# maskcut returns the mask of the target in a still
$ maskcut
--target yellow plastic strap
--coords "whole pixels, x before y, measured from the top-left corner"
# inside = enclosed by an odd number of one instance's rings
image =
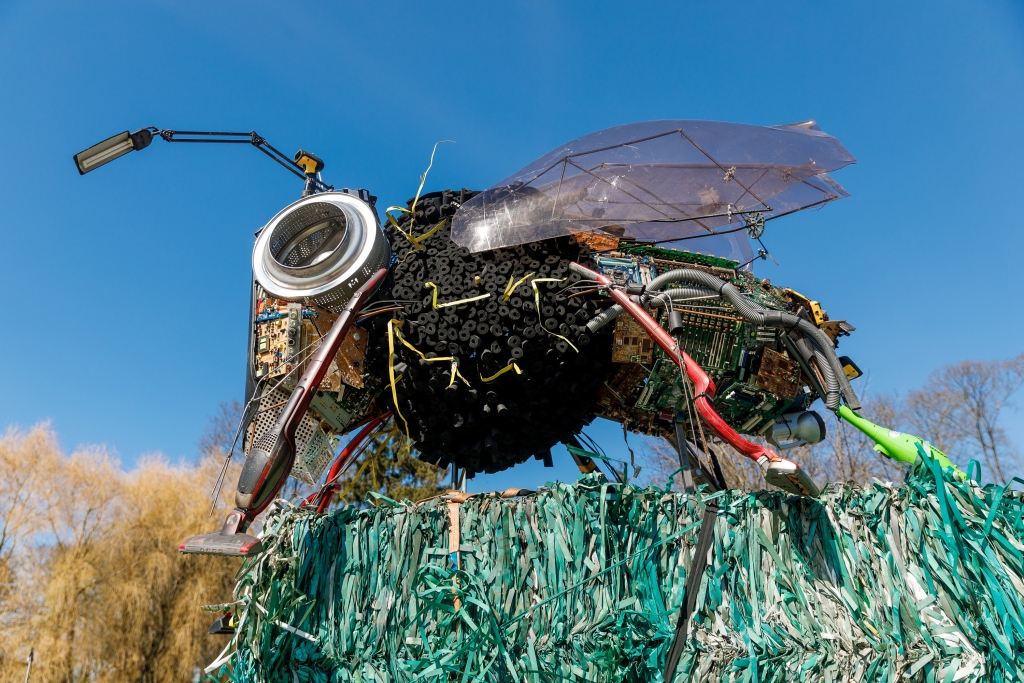
[[[563,282],[565,278],[560,279],[556,278],[538,278],[531,282],[535,297],[536,312],[540,326],[548,333],[565,341],[575,352],[579,353],[578,348],[567,338],[557,333],[547,329],[544,325],[541,310],[539,291],[536,283],[545,282]]]
[[[457,377],[467,386],[471,386],[468,380],[459,372],[458,367],[458,360],[453,357],[452,361],[451,378],[448,387],[450,388],[453,384],[456,377]]]
[[[389,223],[397,230],[418,250],[423,250],[421,243],[438,232],[446,224],[447,219],[442,220],[427,232],[414,237],[410,229],[409,233],[402,229],[395,219],[388,212],[395,210],[406,213],[412,212],[404,207],[392,206],[387,208],[385,214]]]
[[[385,210],[385,214],[389,222],[418,250],[422,250],[423,248],[420,242],[428,238],[437,232],[445,223],[447,219],[443,220],[432,229],[426,233],[417,237],[412,237],[411,230],[408,234],[398,226],[397,222],[389,213],[392,209],[405,213],[415,214],[416,207],[425,183],[427,176],[431,170],[436,150],[438,145],[445,142],[455,142],[450,140],[442,140],[435,143],[431,153],[430,162],[427,168],[420,178],[420,183],[410,208],[406,208],[397,206],[390,206]]]
[[[437,300],[438,292],[438,287],[435,283],[427,282],[423,285],[433,289],[432,307],[435,309],[454,306],[488,298],[492,295],[489,293],[452,302],[446,303],[438,304]]]
[[[437,224],[427,232],[414,238],[413,243],[416,248],[422,250],[423,248],[420,243],[437,233],[446,223],[448,219],[444,219]]]
[[[423,249],[416,242],[410,231],[409,233],[402,229],[394,218],[389,212],[392,210],[396,210],[409,213],[409,210],[403,207],[391,206],[386,209],[385,214],[387,221],[405,237],[411,244],[418,249]]]
[[[502,300],[507,302],[517,287],[522,284],[534,275],[536,273],[530,272],[517,281],[513,285],[513,277],[510,275],[509,284],[504,291],[502,298]]]
[[[513,369],[518,374],[522,374],[522,371],[514,361],[509,364],[490,377],[485,378],[481,375],[481,381],[485,383],[492,381]]]
[[[410,438],[409,435],[408,423],[400,411],[397,394],[394,366],[395,355],[394,348],[394,334],[397,330],[395,328],[395,323],[402,324],[401,322],[391,318],[388,324],[389,368],[389,378],[395,411],[402,420],[405,427],[406,436]]]
[[[443,357],[428,358],[420,351],[405,339],[401,333],[400,328],[404,324],[402,321],[392,320],[391,323],[396,323],[394,331],[400,342],[409,349],[417,354],[426,362],[450,361],[452,365],[451,376],[449,387],[454,383],[454,379],[457,377],[468,386],[472,386],[458,370],[458,359],[452,356]]]
[[[389,329],[393,323],[395,327],[395,333],[401,343],[409,349],[419,355],[423,359],[427,361],[450,360],[450,357],[427,359],[425,355],[405,339],[401,333],[400,329],[404,324],[404,322],[393,319],[389,323]]]

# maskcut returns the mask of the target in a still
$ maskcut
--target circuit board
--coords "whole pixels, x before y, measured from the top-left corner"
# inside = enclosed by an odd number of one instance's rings
[[[723,271],[730,276],[740,263],[731,260],[705,254],[661,248],[639,244],[632,246],[624,246],[622,249],[625,254],[653,259],[656,264],[660,261],[676,268],[691,266],[702,266]]]
[[[673,302],[673,308],[682,315],[683,329],[677,338],[680,345],[708,374],[718,388],[714,406],[721,416],[741,434],[760,434],[770,427],[776,417],[786,411],[806,408],[816,397],[773,328],[761,328],[743,319],[730,304],[719,300]],[[671,434],[673,421],[689,422],[696,418],[692,411],[693,387],[631,317],[621,314],[617,317],[611,358],[618,366],[599,392],[598,414],[642,433],[662,435]],[[668,270],[683,268],[700,269],[732,283],[751,299],[768,308],[793,312],[802,307],[823,321],[828,320],[821,308],[791,290],[780,289],[744,270],[736,270],[737,262],[712,256],[634,244],[606,252],[596,260],[601,271],[622,284],[644,284]],[[654,309],[650,313],[664,325],[665,309]]]
[[[637,321],[627,315],[621,315],[616,318],[613,336],[612,361],[618,363],[637,363],[650,365],[652,361],[654,343]]]
[[[755,327],[745,322],[727,306],[709,307],[680,305],[677,309],[681,312],[685,329],[679,337],[680,346],[685,351],[712,376],[727,371],[735,366],[740,351],[748,342]]]
[[[313,304],[283,302],[267,296],[263,289],[257,289],[254,316],[254,374],[261,386],[259,417],[250,423],[247,443],[251,445],[267,430],[271,428],[289,392],[294,388],[306,365],[337,319],[338,315]],[[292,475],[308,482],[317,479],[332,457],[334,440],[375,411],[376,399],[384,383],[364,368],[368,337],[365,329],[354,324],[342,342],[338,353],[332,360],[303,421],[303,433]]]
[[[302,304],[282,302],[271,298],[262,297],[257,300],[255,323],[256,327],[255,370],[255,378],[261,378],[287,374],[294,366],[294,361],[303,347]],[[292,373],[285,381],[285,386],[294,387],[297,373]]]

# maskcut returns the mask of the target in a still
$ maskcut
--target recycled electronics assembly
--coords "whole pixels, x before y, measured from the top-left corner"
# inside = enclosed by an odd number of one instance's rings
[[[236,506],[220,532],[187,539],[181,551],[251,556],[261,544],[245,530],[277,495],[288,475],[322,488],[306,502],[325,510],[336,490],[336,480],[361,444],[393,420],[422,460],[466,473],[499,471],[532,457],[551,463],[551,447],[564,442],[584,472],[596,467],[577,437],[596,416],[615,421],[630,431],[667,438],[678,450],[686,486],[725,487],[717,457],[728,448],[759,463],[768,482],[799,495],[817,496],[818,486],[782,452],[826,436],[817,404],[848,418],[861,407],[849,380],[860,374],[853,362],[836,354],[839,339],[855,329],[808,296],[754,276],[750,264],[770,257],[762,239],[772,220],[848,196],[829,174],[856,160],[812,121],[771,127],[670,119],[618,126],[568,142],[484,191],[450,190],[420,194],[381,214],[368,190],[336,190],[322,181],[323,161],[305,150],[287,158],[255,133],[211,133],[145,129],[113,137],[74,157],[82,174],[153,141],[249,143],[305,181],[302,198],[275,214],[257,234],[253,252],[245,412],[235,440],[247,457],[236,490]],[[343,435],[357,432],[339,452]]]

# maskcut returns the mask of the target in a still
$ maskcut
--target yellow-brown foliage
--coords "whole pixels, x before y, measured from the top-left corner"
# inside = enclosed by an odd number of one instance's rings
[[[238,562],[224,558],[181,556],[176,549],[180,541],[193,534],[213,530],[224,516],[224,500],[212,520],[209,516],[209,496],[220,462],[209,456],[197,464],[172,466],[160,458],[145,458],[133,472],[126,473],[100,448],[83,449],[69,455],[63,454],[49,425],[41,424],[28,431],[8,430],[0,442],[0,682],[23,682],[29,648],[36,649],[31,681],[62,683],[85,681],[154,683],[193,680],[198,670],[211,661],[226,642],[226,637],[205,635],[212,616],[199,610],[200,605],[229,601]]]

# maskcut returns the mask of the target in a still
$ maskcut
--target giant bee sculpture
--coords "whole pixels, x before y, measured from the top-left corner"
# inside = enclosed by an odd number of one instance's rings
[[[761,238],[773,219],[848,196],[828,174],[856,160],[812,122],[772,127],[672,119],[619,126],[571,141],[482,192],[461,189],[421,194],[381,214],[368,190],[334,190],[319,180],[323,161],[302,150],[290,161],[306,180],[305,196],[273,217],[257,235],[254,251],[245,409],[236,439],[246,456],[233,511],[222,531],[183,542],[182,551],[251,555],[260,544],[244,530],[277,494],[289,473],[311,485],[328,477],[311,503],[325,509],[337,477],[360,443],[392,419],[424,461],[469,473],[499,471],[533,457],[550,463],[552,446],[567,442],[582,470],[594,467],[575,436],[597,416],[620,422],[629,430],[668,438],[678,449],[687,485],[724,486],[710,441],[725,443],[761,464],[769,481],[799,494],[816,495],[817,488],[796,465],[776,452],[824,438],[824,422],[810,406],[820,398],[829,410],[860,406],[848,379],[859,374],[853,362],[835,355],[837,340],[854,329],[844,321],[832,320],[818,302],[752,275],[751,262],[769,256]],[[145,129],[111,139],[75,157],[83,172],[159,136],[170,142],[187,141],[183,133]],[[250,142],[283,157],[253,132]],[[338,456],[340,436],[359,430]]]

